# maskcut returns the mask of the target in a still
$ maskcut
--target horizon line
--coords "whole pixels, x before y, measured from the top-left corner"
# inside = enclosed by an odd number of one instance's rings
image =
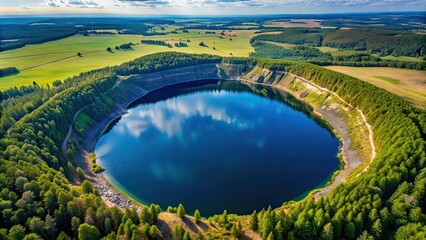
[[[34,13],[28,14],[22,13],[1,13],[0,18],[23,17],[55,17],[59,18],[74,17],[85,17],[90,18],[90,15],[102,16],[125,17],[137,17],[141,18],[150,17],[220,17],[224,16],[229,17],[250,17],[273,16],[293,16],[316,15],[336,15],[343,14],[341,15],[354,14],[393,14],[400,13],[398,14],[411,13],[426,13],[426,10],[415,10],[411,11],[407,10],[405,11],[365,11],[343,12],[329,12],[307,13],[282,13],[248,14],[188,14],[174,14],[170,15],[166,14],[146,14],[142,15],[134,14],[108,13],[65,13],[58,14],[52,13]]]

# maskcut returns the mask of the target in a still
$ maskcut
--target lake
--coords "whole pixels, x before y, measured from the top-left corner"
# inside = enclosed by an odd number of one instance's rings
[[[176,85],[151,92],[129,106],[128,113],[115,121],[97,143],[95,150],[99,164],[105,168],[105,177],[117,187],[142,203],[158,203],[164,211],[168,206],[176,206],[181,202],[190,215],[198,208],[203,216],[208,216],[221,213],[225,208],[230,213],[247,214],[267,206],[278,207],[284,202],[303,196],[308,191],[324,185],[341,165],[337,156],[339,149],[339,142],[322,121],[316,118],[309,107],[288,94],[275,88],[244,84],[234,81],[223,81],[219,83],[212,80]]]

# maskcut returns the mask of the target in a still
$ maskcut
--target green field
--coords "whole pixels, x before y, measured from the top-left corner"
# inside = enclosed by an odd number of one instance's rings
[[[220,39],[220,31],[216,31],[217,34],[205,34],[205,30],[190,30],[189,33],[172,34],[152,36],[124,35],[93,35],[87,36],[77,35],[63,39],[40,44],[29,45],[18,49],[2,52],[0,56],[0,67],[17,67],[21,72],[17,75],[0,78],[0,90],[8,89],[15,86],[30,85],[34,81],[41,85],[49,84],[56,80],[62,80],[80,73],[86,71],[119,64],[136,58],[145,55],[159,52],[172,51],[176,51],[188,53],[205,53],[226,56],[246,56],[254,50],[250,45],[249,40],[254,35],[254,31],[244,30],[225,31],[225,36]],[[115,46],[130,42],[139,43],[143,39],[148,39],[163,40],[173,45],[181,40],[190,46],[179,48],[175,47],[171,48],[164,46],[137,44],[131,51],[115,50]],[[176,29],[176,26],[165,26],[167,31]],[[107,46],[113,48],[113,53],[106,51]],[[202,41],[209,47],[203,47],[198,45]],[[76,56],[79,51],[83,57]],[[190,42],[186,42],[189,38]]]
[[[413,57],[401,56],[395,57],[397,56],[384,56],[386,57],[381,57],[381,59],[386,60],[397,60],[401,61],[418,62],[424,62],[424,60],[420,58]]]
[[[290,48],[298,46],[304,46],[302,45],[293,44],[285,43],[281,43],[270,41],[264,41],[266,42],[275,45],[280,46],[286,48]],[[314,47],[316,48],[322,52],[326,53],[328,52],[332,53],[334,52],[338,52],[339,50],[340,49],[329,47]]]
[[[373,77],[387,82],[395,85],[399,85],[401,84],[399,80],[398,79],[390,78],[392,77],[378,76],[373,76]]]

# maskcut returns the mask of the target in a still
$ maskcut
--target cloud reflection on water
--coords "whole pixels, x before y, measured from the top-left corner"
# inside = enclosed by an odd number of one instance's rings
[[[139,137],[149,129],[153,128],[170,138],[176,137],[183,138],[183,124],[189,119],[195,116],[205,118],[209,118],[216,121],[234,125],[240,128],[250,128],[254,126],[253,120],[241,116],[232,111],[232,107],[227,106],[227,99],[222,97],[223,93],[216,91],[215,94],[210,94],[207,96],[200,97],[199,94],[193,94],[184,98],[174,98],[152,104],[146,104],[130,110],[128,115],[124,116],[121,122],[116,126],[116,130],[124,135],[129,134],[136,138]],[[248,103],[240,103],[247,107],[252,104]]]

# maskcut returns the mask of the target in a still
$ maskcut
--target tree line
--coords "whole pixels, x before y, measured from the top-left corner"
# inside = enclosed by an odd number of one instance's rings
[[[314,29],[292,28],[283,29],[281,34],[265,34],[254,37],[251,41],[260,40],[302,45],[315,46],[325,46],[348,50],[368,51],[381,56],[393,55],[391,56],[401,56],[424,57],[426,54],[426,36],[405,31],[378,29]]]
[[[390,67],[407,68],[421,70],[426,69],[426,62],[414,62],[394,60],[384,60],[378,57],[373,56],[365,52],[353,51],[347,51],[328,53],[324,53],[315,47],[307,46],[303,45],[286,48],[279,46],[269,42],[261,41],[252,41],[251,45],[254,47],[255,51],[248,55],[252,57],[282,59],[302,61],[308,61],[308,62],[323,66],[334,65],[351,66],[362,67]]]
[[[141,43],[144,44],[155,45],[166,46],[170,48],[172,48],[172,45],[161,40],[141,40]]]
[[[14,75],[19,73],[19,70],[15,67],[7,67],[5,68],[0,68],[0,78],[3,77],[11,75]]]

